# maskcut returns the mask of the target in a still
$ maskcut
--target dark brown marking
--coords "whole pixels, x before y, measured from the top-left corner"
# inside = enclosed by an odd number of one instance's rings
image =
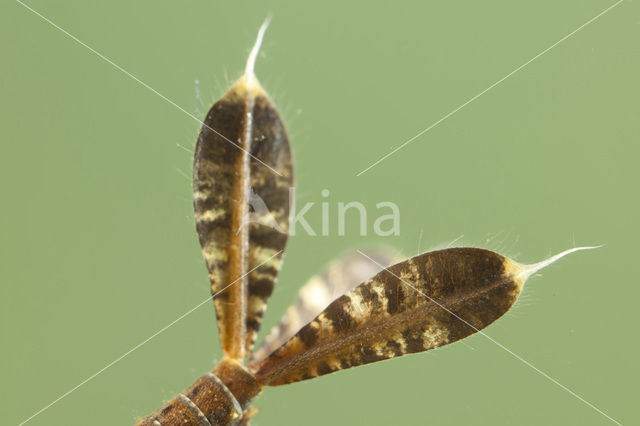
[[[254,280],[249,283],[250,294],[266,301],[271,295],[273,291],[274,287],[274,282],[273,278],[259,278],[261,279]]]
[[[304,333],[301,329],[301,331],[298,335],[298,336],[302,342],[306,347],[312,347],[318,339],[319,337],[317,331],[314,329],[309,327],[304,329]]]
[[[350,315],[345,311],[350,302],[346,296],[341,296],[328,306],[322,314],[331,324],[331,327],[335,330],[350,330],[355,324]]]
[[[318,375],[322,375],[327,374],[333,371],[333,370],[326,361],[323,361],[319,363],[317,369]]]

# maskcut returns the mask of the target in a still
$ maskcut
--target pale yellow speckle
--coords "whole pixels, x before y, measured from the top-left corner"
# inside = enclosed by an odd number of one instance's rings
[[[203,212],[195,212],[195,218],[197,222],[202,223],[212,222],[225,215],[226,211],[225,209],[210,209],[212,210],[207,210]]]
[[[314,312],[319,312],[327,306],[332,300],[330,293],[326,284],[319,276],[314,276],[300,291],[300,298],[307,309]]]

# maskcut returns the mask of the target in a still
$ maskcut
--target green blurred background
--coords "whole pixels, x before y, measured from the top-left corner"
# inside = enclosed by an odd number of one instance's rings
[[[358,172],[604,10],[615,2],[598,0],[517,2],[504,0],[441,2],[271,2],[30,1],[32,7],[199,118],[241,71],[258,28],[268,13],[274,14],[256,71],[283,114],[294,147],[299,204],[322,201],[321,190],[328,189],[333,215],[338,201],[361,201],[375,218],[377,201],[394,201],[401,209],[401,235],[396,237],[359,236],[355,219],[345,236],[310,237],[301,233],[290,240],[284,268],[267,313],[261,337],[276,323],[305,280],[339,253],[378,244],[393,244],[405,257],[452,242],[495,249],[522,262],[533,262],[574,245],[606,244],[602,249],[572,255],[530,280],[518,305],[486,333],[621,423],[637,423],[638,282],[633,272],[637,259],[639,202],[637,197],[639,140],[640,3],[627,0],[380,164],[356,178]],[[176,319],[208,296],[208,281],[194,230],[190,188],[191,154],[177,144],[192,150],[199,127],[195,121],[20,5],[10,0],[0,6],[0,43],[2,47],[0,184],[1,188],[0,409],[4,424],[18,424]],[[480,335],[438,350],[349,370],[302,383],[266,390],[258,402],[257,425],[522,424],[609,424],[608,419]],[[130,425],[187,386],[221,357],[212,305],[206,304],[127,356],[30,421],[29,425]],[[319,228],[318,205],[309,222]],[[197,79],[202,103],[195,98]]]

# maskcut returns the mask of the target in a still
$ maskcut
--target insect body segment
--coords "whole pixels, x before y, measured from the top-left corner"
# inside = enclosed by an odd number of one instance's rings
[[[226,357],[213,371],[202,376],[190,387],[172,399],[162,408],[138,422],[136,426],[183,425],[205,426],[214,425],[236,425],[240,423],[251,399],[258,395],[262,388],[257,382],[254,375],[249,372],[238,362]]]

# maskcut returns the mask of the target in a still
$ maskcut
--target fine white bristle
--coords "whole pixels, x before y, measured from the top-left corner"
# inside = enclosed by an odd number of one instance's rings
[[[257,81],[254,72],[255,62],[258,54],[266,31],[269,25],[271,18],[272,17],[268,16],[260,28],[254,45],[250,52],[246,65],[244,76],[247,83],[254,83]]]
[[[533,274],[538,271],[546,267],[567,255],[578,251],[594,249],[598,248],[603,246],[593,246],[577,247],[570,249],[566,250],[538,263],[527,265],[521,265],[521,268],[517,277],[526,279]]]

